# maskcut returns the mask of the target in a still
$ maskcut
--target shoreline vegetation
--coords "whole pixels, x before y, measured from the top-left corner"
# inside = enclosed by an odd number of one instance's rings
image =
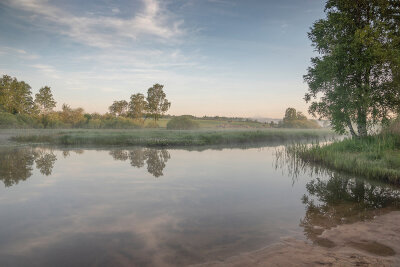
[[[397,185],[400,185],[400,135],[396,133],[397,129],[393,126],[380,134],[359,138],[346,138],[343,140],[324,145],[317,142],[311,145],[301,144],[290,145],[287,149],[287,154],[292,157],[301,159],[306,164],[321,166],[336,171],[343,172],[369,179],[377,180]]]
[[[20,131],[10,134],[10,140],[19,143],[58,145],[87,145],[110,146],[134,146],[157,147],[207,146],[214,145],[252,144],[266,142],[283,142],[307,140],[326,139],[335,135],[331,130],[289,129],[251,129],[217,130],[206,129],[178,131],[180,130],[153,129],[121,130],[105,130],[81,129],[69,130],[30,130]]]
[[[283,119],[270,119],[263,122],[251,118],[210,116],[197,117],[190,115],[175,116],[165,114],[171,106],[171,102],[167,100],[163,85],[157,83],[148,89],[146,98],[142,93],[132,94],[129,102],[125,100],[114,101],[109,107],[109,112],[102,114],[96,112],[88,114],[82,107],[74,108],[64,103],[59,111],[55,111],[56,103],[50,86],[41,87],[33,99],[31,88],[28,83],[4,74],[0,79],[0,128],[26,128],[49,129],[126,129],[157,128],[161,127],[173,130],[184,130],[202,128],[279,128],[318,129],[322,126],[315,120],[310,120],[302,113],[293,108],[287,108]]]

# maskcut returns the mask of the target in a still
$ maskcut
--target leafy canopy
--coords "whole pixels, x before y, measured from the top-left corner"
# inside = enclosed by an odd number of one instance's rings
[[[133,118],[138,120],[142,120],[148,108],[147,106],[148,106],[146,101],[144,95],[140,93],[135,94],[131,95],[129,104],[128,109],[128,115]]]
[[[156,84],[149,88],[147,92],[147,96],[146,101],[147,99],[148,109],[149,115],[153,117],[155,122],[156,121],[157,121],[161,115],[165,113],[170,108],[171,104],[166,98],[166,94],[163,90],[164,86],[159,84]]]
[[[0,79],[0,108],[5,111],[14,114],[30,114],[35,112],[35,107],[31,93],[31,88],[28,84],[23,81],[19,81],[15,78],[13,78],[7,75],[3,75]]]
[[[353,136],[365,136],[369,125],[380,123],[385,123],[399,110],[400,104],[400,1],[388,0],[328,0],[325,8],[326,18],[319,20],[314,23],[308,36],[319,55],[311,59],[311,66],[304,78],[310,88],[305,96],[306,102],[311,102],[309,112],[314,116],[330,119],[333,127],[338,133],[344,133],[347,126]],[[353,129],[353,125],[357,125],[357,129]]]
[[[38,107],[41,113],[43,114],[47,114],[54,110],[55,105],[56,107],[56,102],[53,97],[51,90],[51,88],[47,86],[40,88],[39,93],[38,92],[35,96],[35,103]]]
[[[110,113],[114,115],[115,116],[125,116],[127,111],[128,106],[128,102],[126,100],[123,100],[119,101],[114,101],[112,105],[109,108]]]

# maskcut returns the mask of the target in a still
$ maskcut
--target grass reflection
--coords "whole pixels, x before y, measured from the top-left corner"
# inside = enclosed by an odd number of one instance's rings
[[[300,221],[300,226],[304,229],[304,233],[307,238],[317,244],[328,247],[333,246],[329,241],[320,237],[323,231],[342,224],[367,220],[390,211],[400,209],[400,189],[387,184],[375,182],[358,177],[351,176],[325,168],[323,166],[302,160],[296,153],[292,153],[284,147],[280,147],[275,150],[275,160],[274,165],[276,169],[280,169],[291,177],[294,183],[301,177],[312,178],[306,185],[306,194],[303,195],[302,202],[305,206],[306,211],[304,216]]]

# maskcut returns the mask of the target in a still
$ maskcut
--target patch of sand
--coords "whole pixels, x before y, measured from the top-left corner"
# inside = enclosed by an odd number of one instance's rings
[[[209,267],[222,266],[320,266],[324,265],[333,266],[400,266],[400,211],[396,211],[380,216],[370,221],[343,225],[324,231],[319,237],[319,242],[315,242],[314,244],[293,238],[287,238],[283,240],[278,244],[255,251],[238,255],[222,261],[209,262],[197,266],[205,266]]]

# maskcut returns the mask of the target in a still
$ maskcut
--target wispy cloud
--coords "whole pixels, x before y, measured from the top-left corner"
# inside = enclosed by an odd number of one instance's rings
[[[40,64],[34,64],[30,66],[41,72],[45,75],[56,79],[60,78],[60,76],[57,72],[56,68],[50,65]]]
[[[113,14],[117,14],[120,13],[120,9],[118,8],[112,8],[112,10],[111,10]]]
[[[111,16],[93,16],[87,15],[83,16],[79,16],[58,7],[47,0],[6,0],[5,3],[12,7],[26,12],[31,15],[30,18],[33,23],[43,23],[55,31],[68,36],[79,42],[92,46],[99,47],[110,47],[123,44],[131,40],[136,40],[142,36],[150,36],[159,38],[160,41],[172,39],[183,34],[184,30],[182,28],[183,21],[175,18],[167,9],[165,5],[156,0],[142,0],[143,4],[143,9],[135,13],[129,18],[123,18],[115,16],[120,10],[113,7]]]
[[[16,48],[9,47],[3,46],[5,47],[0,47],[0,55],[8,55],[12,54],[17,56],[20,58],[28,60],[31,60],[39,58],[39,56],[35,54],[30,53],[25,50]]]

